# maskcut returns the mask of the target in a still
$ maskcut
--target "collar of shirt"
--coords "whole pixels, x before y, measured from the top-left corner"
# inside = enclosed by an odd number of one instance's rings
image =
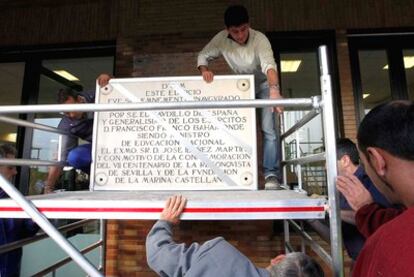
[[[359,178],[364,178],[362,177],[366,176],[366,174],[362,166],[360,164],[357,168],[357,169],[354,174],[355,176]]]
[[[247,45],[249,41],[250,37],[250,28],[249,30],[249,34],[244,45]],[[227,38],[237,43],[232,37],[229,33],[227,36]]]

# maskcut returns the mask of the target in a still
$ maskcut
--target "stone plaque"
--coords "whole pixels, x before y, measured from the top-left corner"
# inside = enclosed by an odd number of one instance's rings
[[[95,112],[94,139],[93,143],[91,185],[94,190],[257,190],[256,120],[254,108],[236,109],[216,109],[129,111]],[[254,80],[252,75],[233,75],[231,76],[215,76],[214,82],[208,84],[199,77],[136,78],[128,79],[112,79],[106,87],[97,88],[96,102],[103,104],[146,103],[171,103],[189,101],[209,101],[254,99]]]

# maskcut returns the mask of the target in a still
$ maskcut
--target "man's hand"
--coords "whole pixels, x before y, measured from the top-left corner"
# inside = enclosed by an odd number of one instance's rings
[[[337,188],[344,196],[353,210],[358,211],[362,207],[366,205],[374,202],[372,197],[370,193],[363,185],[357,177],[353,175],[348,175],[344,176],[337,176]]]
[[[107,85],[109,81],[112,77],[108,74],[105,73],[101,74],[100,74],[97,79],[97,82],[100,87],[103,87]]]
[[[44,189],[44,194],[48,194],[53,192],[55,188],[55,186],[62,172],[62,168],[58,166],[52,166],[50,167],[49,167],[47,179],[46,178]]]
[[[214,73],[211,71],[205,66],[200,66],[199,69],[202,75],[205,82],[210,83],[213,81],[214,77]]]
[[[179,196],[175,196],[169,197],[163,210],[160,216],[160,219],[163,220],[167,221],[173,224],[177,224],[180,220],[180,217],[186,205],[187,199],[180,195]]]
[[[283,99],[283,98],[280,93],[279,89],[271,86],[269,89],[269,99]],[[283,111],[283,107],[274,107],[273,110],[273,112],[282,113]]]

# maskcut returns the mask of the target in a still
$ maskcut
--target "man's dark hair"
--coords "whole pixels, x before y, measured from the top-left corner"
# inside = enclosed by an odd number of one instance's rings
[[[224,14],[224,22],[226,27],[228,28],[233,26],[236,27],[249,22],[249,18],[247,10],[244,6],[240,5],[232,5],[227,8]]]
[[[336,145],[337,151],[337,160],[340,160],[344,155],[348,155],[349,156],[351,161],[354,165],[358,165],[359,163],[359,156],[356,144],[349,139],[347,138],[339,138],[341,139],[337,139]]]
[[[294,252],[286,255],[286,257],[280,262],[270,267],[269,271],[271,277],[324,277],[324,273],[321,267],[314,259],[307,255],[301,252]]]
[[[9,155],[17,156],[17,151],[15,147],[10,144],[2,144],[4,145],[0,145],[0,158],[6,158],[8,154]]]
[[[396,157],[407,160],[414,160],[414,101],[400,101],[392,101],[375,107],[366,115],[359,126],[357,138],[360,151],[366,154],[367,147],[376,147],[384,150]]]
[[[73,89],[67,88],[60,88],[57,95],[57,103],[60,104],[61,104],[67,101],[69,97],[71,97],[75,100],[76,100],[79,93],[72,90]]]

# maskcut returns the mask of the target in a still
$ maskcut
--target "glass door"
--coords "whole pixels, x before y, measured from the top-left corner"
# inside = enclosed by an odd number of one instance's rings
[[[57,92],[63,88],[70,88],[75,91],[94,91],[98,74],[112,72],[113,64],[113,57],[94,57],[90,58],[62,59],[47,60],[43,60],[41,64],[40,75],[38,99],[37,104],[57,104]],[[30,158],[35,159],[54,161],[60,160],[60,135],[54,133],[38,130],[34,130],[32,136],[30,152]],[[48,172],[48,167],[44,166],[34,167],[30,169],[29,194],[41,194]],[[86,176],[76,178],[77,175],[72,171],[70,167],[65,167],[59,183],[55,189],[74,190],[80,186],[77,182]],[[39,113],[34,116],[33,122],[53,127],[57,127],[62,117],[61,113]],[[79,143],[85,143],[80,140]],[[78,174],[83,174],[79,171]],[[88,184],[81,184],[84,186]]]
[[[308,98],[321,95],[320,83],[319,78],[318,59],[317,52],[313,51],[306,52],[300,52],[280,53],[281,81],[283,89],[283,95],[287,98]],[[300,130],[299,135],[301,156],[309,154],[312,154],[323,146],[323,137],[320,122],[320,115],[319,115],[306,126]],[[287,127],[293,126],[299,118],[302,118],[308,111],[294,111],[296,112],[287,111],[284,114]],[[290,138],[295,140],[295,137]]]
[[[268,34],[278,66],[280,77],[281,91],[284,98],[308,98],[321,95],[319,64],[318,52],[319,46],[326,45],[328,49],[330,73],[332,77],[332,85],[334,92],[334,98],[338,98],[334,91],[337,91],[336,64],[336,55],[334,50],[335,36],[333,32],[318,31],[316,32],[294,32],[272,33]],[[282,145],[284,148],[286,159],[289,159],[309,155],[321,152],[324,148],[322,124],[320,114],[297,132],[287,137]],[[309,193],[326,194],[326,177],[324,164],[313,163],[299,167],[288,167],[285,174],[288,183],[293,190],[298,185],[299,181],[297,175],[301,176],[302,188],[308,191]],[[309,111],[285,111],[283,115],[283,121],[284,129],[287,130]],[[336,111],[337,114],[342,111],[338,108]]]
[[[308,98],[321,95],[317,48],[312,50],[297,52],[280,52],[280,72],[283,96],[287,98]],[[286,158],[290,159],[318,153],[322,151],[324,145],[321,115],[318,115],[296,133],[293,134],[286,138],[284,146],[285,148]],[[324,194],[326,181],[324,164],[313,163],[301,166],[302,187],[310,193]],[[309,111],[286,111],[283,115],[284,129],[287,130],[306,114]],[[290,167],[286,172],[288,181],[294,189],[298,184],[297,174],[292,173],[299,169]]]

